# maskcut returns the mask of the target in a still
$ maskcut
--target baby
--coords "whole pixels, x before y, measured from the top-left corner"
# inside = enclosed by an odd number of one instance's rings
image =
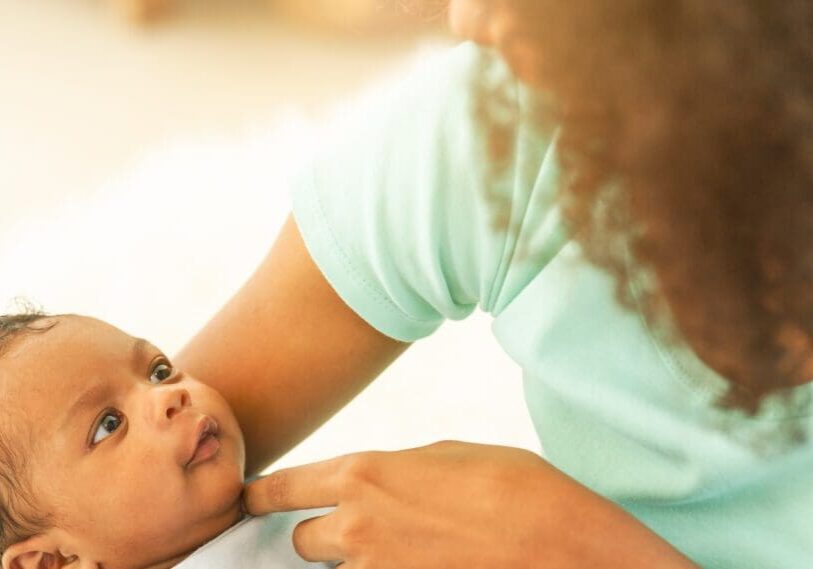
[[[225,530],[259,518],[246,518],[241,503],[245,454],[242,432],[227,402],[217,391],[175,368],[162,352],[145,340],[133,338],[105,322],[76,315],[56,316],[0,316],[0,551],[3,569],[53,569],[69,566],[84,569],[160,569],[174,567],[189,557],[182,567],[197,566],[191,559],[202,557],[209,545],[196,550],[222,533],[218,546],[227,547]],[[287,550],[252,556],[256,567],[325,567],[300,560],[292,551],[288,526],[278,524],[271,532],[254,530],[253,536],[276,539],[274,546]]]

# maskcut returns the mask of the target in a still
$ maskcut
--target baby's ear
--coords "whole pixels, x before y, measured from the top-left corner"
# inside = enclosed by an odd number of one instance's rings
[[[48,535],[40,534],[9,546],[2,556],[2,569],[59,569],[65,566],[70,559],[67,559],[60,554],[55,542]]]

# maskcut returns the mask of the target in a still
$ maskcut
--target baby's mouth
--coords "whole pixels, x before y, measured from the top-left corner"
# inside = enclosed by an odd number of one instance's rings
[[[195,430],[195,435],[184,467],[189,468],[210,458],[216,454],[220,447],[220,442],[218,438],[219,430],[217,422],[209,416],[204,415],[199,421]]]

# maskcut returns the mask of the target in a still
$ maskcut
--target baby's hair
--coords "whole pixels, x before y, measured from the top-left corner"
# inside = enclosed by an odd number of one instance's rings
[[[23,427],[12,419],[15,415],[15,410],[0,405],[0,417],[5,418],[0,424],[0,557],[10,545],[43,532],[51,526],[48,516],[37,515],[33,491],[29,484],[27,456],[20,444]],[[57,322],[41,323],[48,315],[25,302],[24,311],[16,314],[0,315],[0,361],[3,358],[8,348],[14,340],[25,334],[44,332],[52,328]],[[5,380],[0,369],[0,385]],[[12,429],[17,436],[9,436]],[[16,444],[12,444],[12,439],[16,439]]]

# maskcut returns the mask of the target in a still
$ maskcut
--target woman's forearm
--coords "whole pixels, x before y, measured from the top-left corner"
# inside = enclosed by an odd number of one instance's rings
[[[569,504],[563,504],[569,511],[567,517],[571,532],[584,534],[574,539],[573,545],[581,547],[578,567],[622,567],[626,569],[640,569],[656,567],[660,569],[695,569],[699,568],[693,562],[634,517],[614,503],[583,488],[573,489]],[[548,567],[574,567],[570,561],[562,560],[561,564],[552,564]]]
[[[216,388],[230,404],[243,430],[247,453],[246,474],[254,475],[295,445],[328,419],[356,395],[409,345],[383,336],[359,317],[338,297],[309,256],[293,219],[289,218],[267,258],[243,287],[175,358],[176,365],[198,379]]]
[[[535,466],[529,464],[527,472],[518,474],[512,485],[527,501],[525,508],[531,508],[535,515],[527,518],[533,534],[540,537],[535,540],[534,558],[544,559],[546,568],[600,567],[678,569],[698,569],[694,563],[644,524],[614,502],[596,493],[543,459],[538,459]]]

